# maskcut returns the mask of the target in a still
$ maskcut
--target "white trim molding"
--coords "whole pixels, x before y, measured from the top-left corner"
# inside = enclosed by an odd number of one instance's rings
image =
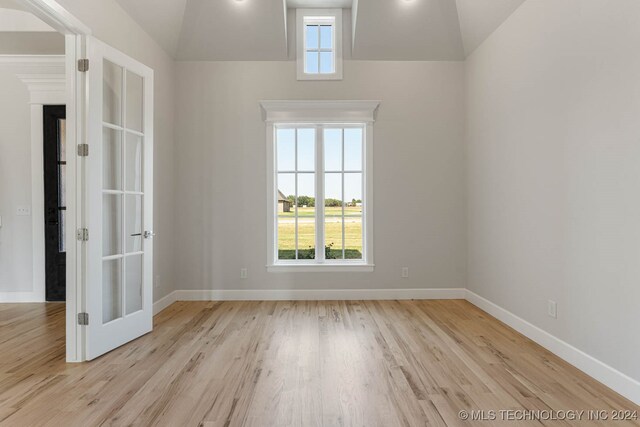
[[[517,331],[575,367],[630,400],[640,405],[640,382],[632,378],[584,352],[490,301],[467,289],[466,294],[466,300]]]
[[[45,105],[48,104],[64,104],[66,93],[66,67],[64,55],[0,55],[0,67],[16,75],[17,78],[26,85],[30,95],[30,103],[35,104]]]
[[[462,288],[417,288],[415,289],[315,289],[311,290],[293,289],[278,289],[268,290],[262,289],[240,290],[176,290],[154,303],[154,313],[158,313],[175,302],[180,301],[301,301],[352,300],[425,300],[448,299],[464,299],[466,290]]]
[[[173,291],[168,294],[153,303],[153,315],[156,315],[174,303],[178,301],[177,297],[181,291]]]
[[[323,101],[291,100],[265,100],[259,102],[263,112],[263,118],[265,122],[270,123],[278,122],[287,123],[321,122],[326,123],[342,123],[357,122],[372,123],[376,120],[376,116],[380,101],[376,100],[367,100],[357,101],[351,100]]]
[[[18,74],[17,76],[27,87],[29,91],[31,104],[48,105],[65,104],[65,88],[66,78],[64,72],[61,74]]]
[[[0,64],[16,67],[40,67],[47,66],[58,67],[62,66],[64,73],[64,55],[0,55]]]
[[[293,264],[279,263],[277,264],[267,265],[267,272],[274,273],[299,273],[322,272],[338,272],[342,273],[351,272],[374,272],[375,264],[349,263],[343,263],[339,264],[335,263],[322,264],[318,263],[308,264]]]

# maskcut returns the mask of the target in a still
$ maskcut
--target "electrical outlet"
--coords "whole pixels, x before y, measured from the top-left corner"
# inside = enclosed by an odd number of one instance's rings
[[[408,278],[409,276],[409,268],[407,267],[403,267],[401,271],[401,277],[404,278]]]
[[[30,216],[31,214],[31,210],[30,206],[18,206],[16,210],[16,215],[19,216]]]
[[[553,318],[557,318],[557,304],[555,301],[549,300],[548,303],[548,315]]]
[[[240,273],[240,278],[243,279],[247,279],[248,275],[248,271],[247,268],[241,268]]]

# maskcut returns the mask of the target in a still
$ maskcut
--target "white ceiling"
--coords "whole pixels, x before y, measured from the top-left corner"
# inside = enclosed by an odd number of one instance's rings
[[[287,56],[285,26],[286,9],[283,0],[187,0],[176,58],[182,60],[285,60]],[[139,1],[137,0],[122,0],[126,1]],[[173,0],[161,0],[164,2]]]
[[[133,19],[169,53],[175,57],[182,27],[185,8],[188,0],[116,0]]]
[[[358,3],[355,39],[352,55],[354,59],[389,60],[464,60],[464,54],[455,2],[451,0],[363,0]]]
[[[492,33],[525,1],[523,0],[456,0],[462,38],[466,56],[470,54]]]
[[[286,0],[288,8],[352,8],[352,0]]]
[[[115,0],[171,55],[178,60],[287,60],[286,8],[307,7],[327,7],[356,8],[352,58],[366,60],[462,60],[471,53],[526,0],[204,0]]]

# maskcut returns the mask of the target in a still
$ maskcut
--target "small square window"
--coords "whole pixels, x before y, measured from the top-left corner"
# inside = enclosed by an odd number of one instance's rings
[[[298,9],[297,13],[298,37],[297,41],[298,45],[298,80],[333,80],[342,78],[342,39],[341,35],[342,9],[333,10],[325,9],[320,10]]]

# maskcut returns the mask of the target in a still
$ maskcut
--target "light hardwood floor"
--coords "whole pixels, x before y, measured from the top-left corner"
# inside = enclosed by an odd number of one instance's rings
[[[347,426],[496,425],[496,421],[465,423],[457,417],[460,410],[497,410],[522,408],[548,410],[640,410],[636,406],[465,301],[229,302],[177,302],[155,317],[155,331],[90,363],[64,364],[64,304],[0,304],[0,426],[76,426],[115,425],[210,426],[226,425],[279,426]],[[511,422],[502,425],[588,425],[584,422]],[[607,421],[599,425],[640,425],[632,422]]]

